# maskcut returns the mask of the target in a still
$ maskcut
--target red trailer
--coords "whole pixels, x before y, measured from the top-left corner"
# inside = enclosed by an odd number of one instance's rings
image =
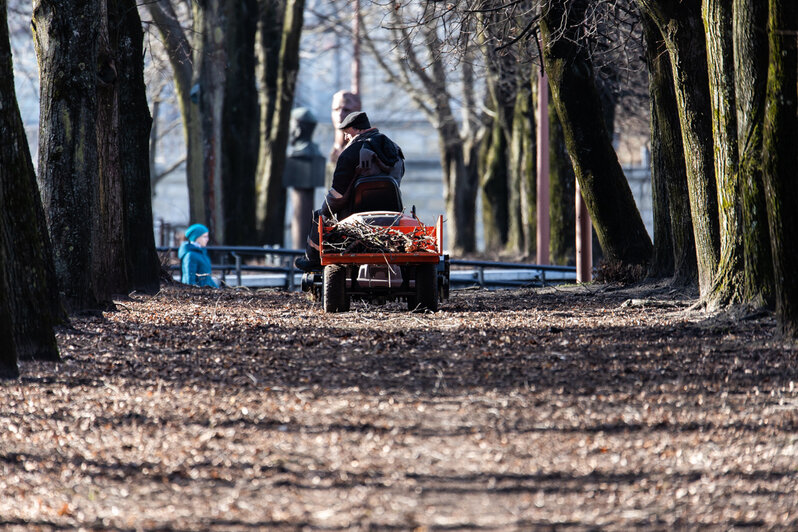
[[[449,258],[443,251],[443,219],[440,215],[435,226],[425,226],[415,216],[393,211],[370,211],[353,214],[335,225],[326,225],[322,216],[319,220],[320,261],[324,271],[307,273],[303,276],[302,289],[311,293],[314,299],[322,301],[325,312],[341,312],[349,310],[351,300],[355,298],[378,304],[393,300],[405,300],[409,310],[424,311],[436,311],[440,300],[449,297]],[[390,236],[385,232],[397,232],[405,235],[409,245],[405,246],[406,251],[388,252],[347,252],[325,243],[339,227],[357,223],[362,228]]]

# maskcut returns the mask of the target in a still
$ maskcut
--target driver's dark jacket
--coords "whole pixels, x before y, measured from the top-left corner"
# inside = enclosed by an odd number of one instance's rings
[[[360,155],[361,149],[371,138],[382,135],[377,128],[371,128],[354,137],[340,154],[337,161],[333,176],[331,188],[326,197],[321,213],[325,215],[336,214],[340,212],[347,206],[352,184],[360,174]]]

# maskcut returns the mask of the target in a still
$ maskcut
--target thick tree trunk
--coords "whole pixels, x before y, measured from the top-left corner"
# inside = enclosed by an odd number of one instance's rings
[[[255,80],[255,39],[258,17],[257,0],[239,0],[228,4],[225,38],[227,54],[227,63],[222,124],[222,141],[221,145],[222,159],[221,170],[225,235],[220,235],[219,241],[229,245],[250,245],[256,243],[255,224],[255,186],[258,152],[258,97]]]
[[[209,225],[204,200],[204,183],[202,139],[199,106],[191,99],[191,92],[194,81],[194,65],[191,51],[192,45],[187,37],[169,0],[157,0],[146,3],[153,21],[161,34],[173,73],[174,84],[182,119],[184,137],[186,142],[186,173],[188,189],[190,221]],[[202,22],[195,20],[195,41],[199,42],[201,33],[196,25]]]
[[[97,116],[96,127],[98,158],[97,184],[98,188],[98,214],[94,228],[92,252],[93,272],[105,272],[95,278],[95,289],[99,300],[110,300],[113,294],[127,294],[129,286],[124,228],[126,212],[123,195],[123,180],[120,162],[120,122],[118,65],[116,46],[119,38],[117,20],[108,20],[115,15],[115,0],[99,0],[99,22],[97,68]]]
[[[265,146],[261,146],[259,167],[264,171],[257,176],[257,190],[256,225],[260,242],[266,244],[283,244],[285,223],[286,193],[282,181],[286,158],[291,110],[293,103],[299,66],[299,46],[303,22],[304,0],[290,0],[285,7],[283,19],[277,73],[277,80],[272,119],[266,126],[269,132],[269,139]],[[261,28],[261,39],[265,38],[269,30],[265,27],[266,17]],[[270,65],[266,64],[266,76],[270,75]],[[265,56],[270,56],[267,50]],[[266,109],[267,117],[270,111]]]
[[[45,221],[27,141],[15,94],[5,0],[0,0],[0,136],[3,140],[0,144],[0,354],[0,376],[15,375],[17,357],[21,359],[58,360],[59,354],[52,326],[66,321],[66,315],[61,304]]]
[[[156,250],[153,230],[152,197],[149,167],[148,146],[151,123],[144,80],[143,32],[135,0],[116,0],[113,20],[118,28],[118,40],[115,47],[118,61],[118,97],[119,121],[116,125],[119,129],[119,160],[123,185],[126,255],[130,289],[148,292],[157,291],[160,285],[160,263]]]
[[[705,36],[701,16],[701,0],[678,1],[637,0],[642,10],[652,18],[659,28],[667,47],[673,71],[674,85],[679,111],[682,139],[685,157],[698,268],[699,289],[702,297],[706,296],[712,288],[719,261],[719,238],[717,192],[714,171],[714,159],[712,139],[711,105],[710,100]]]
[[[762,135],[767,77],[768,53],[767,27],[768,5],[760,0],[734,0],[734,52],[736,69],[735,80],[738,128],[739,170],[739,181],[743,220],[742,227],[745,263],[745,300],[755,305],[773,305],[774,295],[772,261],[762,171]]]
[[[43,203],[54,251],[55,270],[69,310],[97,309],[99,305],[92,273],[92,220],[96,219],[97,189],[97,151],[95,126],[97,121],[96,73],[99,10],[96,2],[35,0],[32,21],[40,74],[39,180]]]
[[[613,148],[602,115],[600,99],[596,89],[593,70],[585,49],[579,45],[579,26],[587,6],[587,0],[576,0],[566,10],[562,4],[555,2],[547,4],[541,20],[544,58],[554,103],[564,129],[566,144],[601,246],[608,261],[633,265],[647,264],[651,258],[652,244],[636,206],[630,189]]]
[[[644,15],[643,19],[650,79],[649,85],[651,116],[652,170],[653,205],[655,214],[654,239],[658,249],[669,237],[672,242],[672,249],[655,251],[655,260],[652,269],[664,276],[668,270],[667,263],[671,263],[672,281],[675,286],[697,285],[697,266],[694,235],[690,213],[690,202],[682,138],[670,59],[659,29],[650,17]]]
[[[744,297],[744,269],[742,219],[738,173],[737,127],[734,87],[735,80],[732,25],[732,5],[726,0],[704,0],[702,8],[706,37],[714,148],[714,165],[718,198],[720,250],[720,260],[712,291],[707,295],[706,302],[712,308],[743,302]]]
[[[764,179],[774,270],[777,313],[782,334],[790,338],[798,338],[798,245],[798,208],[798,181],[795,177],[795,172],[798,167],[798,45],[798,5],[791,0],[769,0],[770,13],[768,26],[769,44],[769,62],[763,138]]]

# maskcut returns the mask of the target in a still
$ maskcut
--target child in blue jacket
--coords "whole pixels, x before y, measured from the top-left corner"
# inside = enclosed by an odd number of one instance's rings
[[[218,288],[217,284],[211,275],[211,263],[205,247],[209,240],[209,229],[201,224],[193,224],[186,230],[185,234],[187,241],[182,243],[178,252],[178,257],[181,261],[182,271],[181,282],[190,285]]]

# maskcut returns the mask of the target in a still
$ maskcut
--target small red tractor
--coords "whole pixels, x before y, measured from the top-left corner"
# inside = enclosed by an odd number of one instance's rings
[[[313,299],[322,301],[325,312],[348,312],[352,298],[378,304],[394,300],[404,300],[411,311],[437,311],[440,300],[449,296],[449,257],[443,253],[443,220],[441,215],[434,226],[424,226],[415,215],[415,209],[408,215],[402,213],[401,200],[396,182],[386,175],[359,179],[355,184],[349,213],[354,213],[338,222],[326,225],[323,217],[319,217],[318,229],[319,233],[321,272],[307,272],[302,279],[302,291],[310,292]],[[383,249],[364,247],[362,241],[400,241],[400,246],[387,246]],[[341,240],[340,235],[348,230],[350,235],[355,228],[358,236]]]

